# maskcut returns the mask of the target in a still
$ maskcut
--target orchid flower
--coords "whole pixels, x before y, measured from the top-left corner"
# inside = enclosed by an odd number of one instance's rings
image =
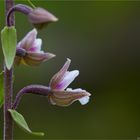
[[[34,29],[31,31],[18,43],[17,48],[16,54],[15,63],[18,64],[22,63],[26,65],[33,66],[39,65],[40,63],[48,60],[54,57],[55,55],[51,53],[47,53],[41,50],[42,40],[39,38],[37,38],[37,31],[38,30]]]
[[[68,69],[70,65],[71,60],[69,59],[67,59],[66,63],[64,65],[60,70],[60,71],[53,76],[50,82],[50,87],[51,93],[48,97],[51,104],[61,106],[67,106],[71,104],[75,101],[79,100],[82,105],[85,105],[89,100],[89,96],[92,95],[85,90],[80,89],[82,88],[75,89],[67,88],[72,81],[79,75],[79,71],[78,70],[68,71]]]

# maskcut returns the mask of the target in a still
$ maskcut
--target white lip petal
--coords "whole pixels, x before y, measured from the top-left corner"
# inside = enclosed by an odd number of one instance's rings
[[[75,89],[69,88],[67,88],[66,91],[72,91],[73,93],[76,92],[85,92],[87,91],[80,88]]]
[[[63,81],[59,81],[61,82],[57,84],[56,89],[59,90],[63,90],[68,87],[71,82],[79,75],[79,71],[78,70],[75,70],[71,71],[70,72],[68,71],[66,72],[63,79],[61,80]]]
[[[43,40],[39,38],[37,39],[36,39],[34,43],[36,45],[33,47],[36,47],[38,52],[39,51],[41,50],[42,41]]]
[[[39,38],[37,40],[36,38],[32,45],[32,47],[28,49],[28,51],[35,52],[36,52],[40,53],[41,51],[42,40]]]
[[[84,96],[86,97],[81,97],[83,98],[79,99],[79,102],[82,104],[80,105],[84,105],[88,103],[90,98],[88,97],[90,96]]]
[[[66,91],[73,91],[72,88],[67,88]]]

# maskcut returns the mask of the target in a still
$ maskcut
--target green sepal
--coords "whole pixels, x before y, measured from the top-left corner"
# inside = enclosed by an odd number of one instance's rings
[[[0,75],[0,109],[3,104],[4,102],[4,72],[1,72]]]
[[[16,31],[15,27],[13,26],[9,27],[5,26],[3,30],[2,29],[1,34],[2,48],[4,56],[7,69],[8,69],[10,70],[13,64],[16,53],[17,38]]]
[[[26,132],[33,135],[40,136],[44,136],[44,133],[40,132],[32,132],[30,129],[23,116],[15,110],[11,109],[7,110],[9,111],[15,123]]]

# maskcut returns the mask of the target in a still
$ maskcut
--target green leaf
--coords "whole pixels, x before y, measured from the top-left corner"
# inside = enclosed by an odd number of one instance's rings
[[[4,73],[2,71],[0,74],[0,107],[3,105],[4,101]]]
[[[14,26],[10,27],[4,27],[4,28],[1,32],[1,38],[2,44],[2,48],[5,59],[6,67],[10,70],[13,64],[16,52],[17,38],[16,34],[16,30]]]
[[[40,132],[32,132],[28,126],[23,116],[15,110],[10,109],[7,111],[9,111],[13,119],[20,128],[21,128],[26,132],[30,134],[40,136],[44,136],[44,133]]]
[[[37,8],[36,7],[31,1],[32,0],[28,0],[29,3],[33,8]]]

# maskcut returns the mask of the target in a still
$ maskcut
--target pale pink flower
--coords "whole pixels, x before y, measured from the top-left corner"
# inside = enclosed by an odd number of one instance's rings
[[[39,38],[37,38],[37,31],[38,30],[34,29],[28,33],[18,44],[17,47],[16,58],[15,60],[16,64],[20,64],[21,63],[31,66],[39,65],[40,63],[48,60],[54,57],[55,55],[51,53],[45,52],[41,50],[42,40]]]
[[[67,106],[71,104],[75,101],[79,100],[82,105],[87,104],[89,100],[89,96],[92,95],[85,90],[80,89],[82,88],[75,89],[67,88],[75,78],[79,75],[79,71],[78,70],[68,71],[69,66],[71,61],[70,59],[67,59],[66,63],[64,65],[60,70],[60,71],[53,76],[50,82],[51,95],[50,93],[49,97],[49,101],[54,105],[63,106]]]

